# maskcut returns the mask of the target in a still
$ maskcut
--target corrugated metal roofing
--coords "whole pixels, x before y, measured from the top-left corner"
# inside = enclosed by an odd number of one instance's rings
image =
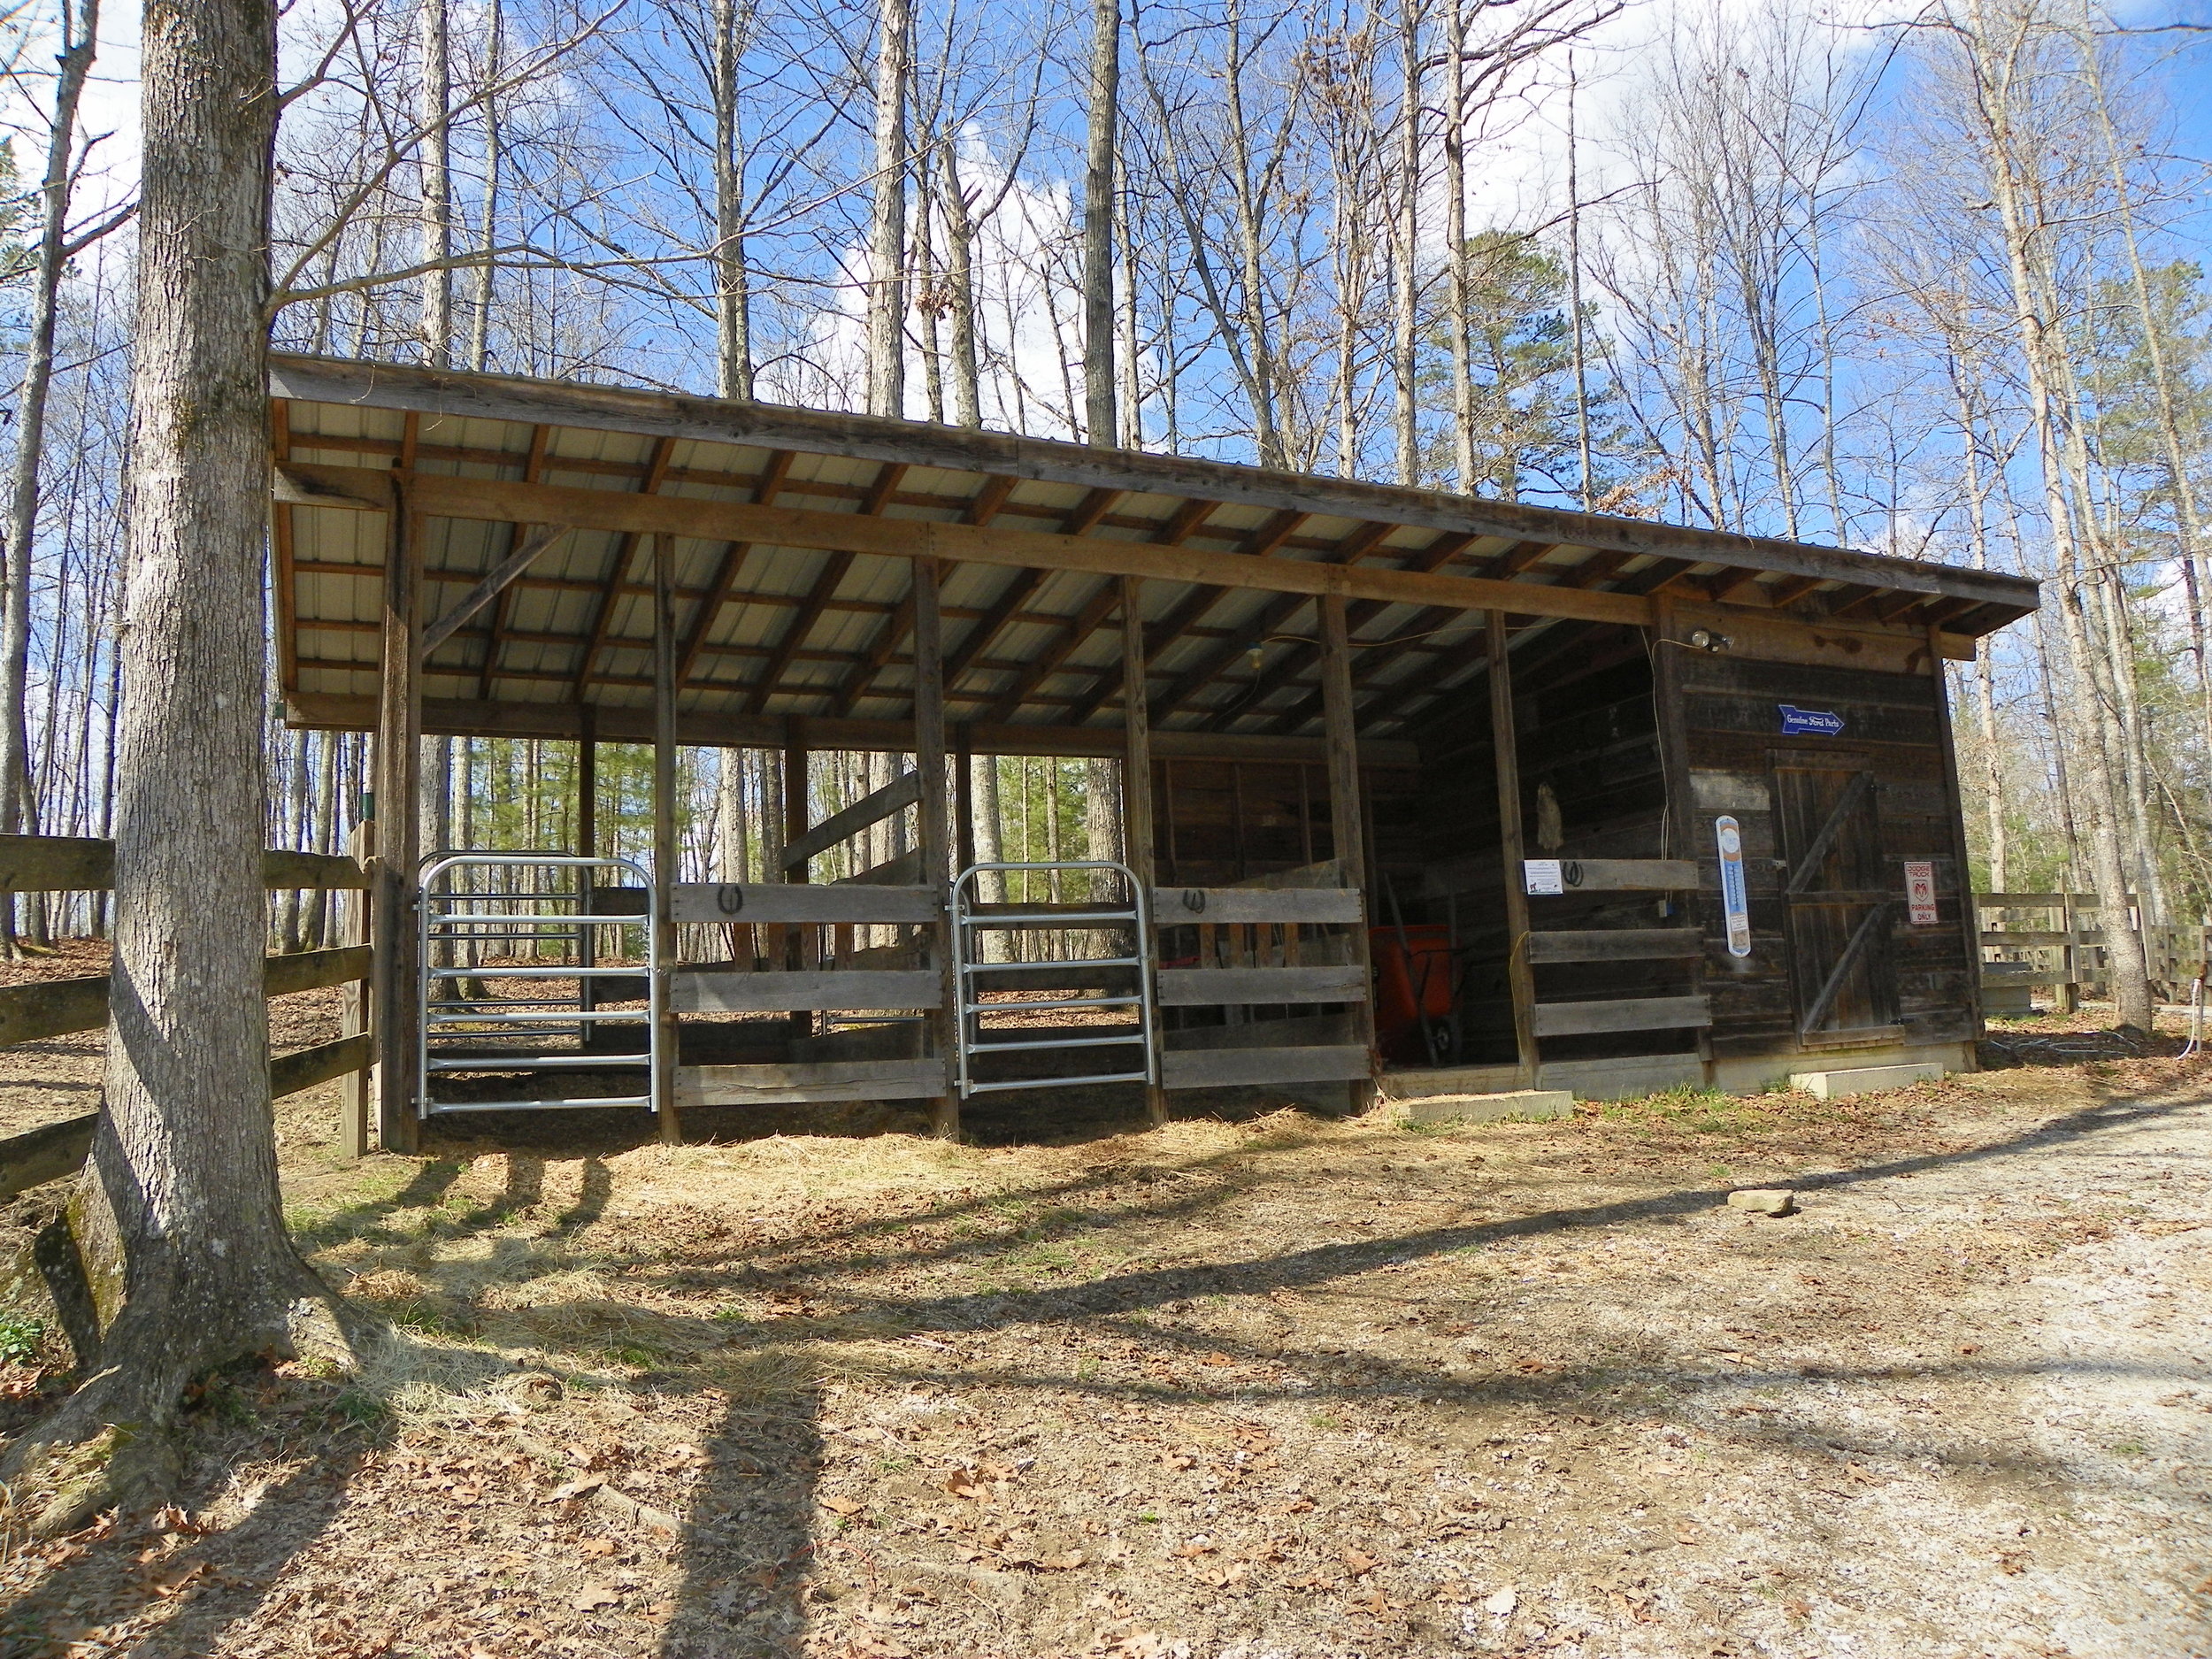
[[[1461,574],[1605,594],[1658,595],[1837,626],[1985,634],[2035,608],[2035,584],[2018,578],[1629,520],[890,420],[334,360],[279,357],[274,370],[280,462],[750,503],[771,484],[777,505],[1182,545],[1191,549]],[[896,719],[911,706],[907,559],[675,536],[672,551],[683,711]],[[649,537],[581,528],[562,537],[425,663],[425,695],[455,704],[637,703],[649,700],[652,668]],[[1119,725],[1120,649],[1114,576],[969,563],[949,568],[943,589],[950,718],[1016,725]],[[1144,588],[1155,728],[1294,735],[1318,729],[1316,601],[1296,595],[1148,579]],[[296,502],[279,507],[280,612],[287,689],[303,705],[376,696],[385,532],[378,514]],[[1352,609],[1363,732],[1402,732],[1439,694],[1480,669],[1479,633],[1470,612],[1370,599]],[[431,517],[423,526],[424,620],[444,614],[531,526]]]

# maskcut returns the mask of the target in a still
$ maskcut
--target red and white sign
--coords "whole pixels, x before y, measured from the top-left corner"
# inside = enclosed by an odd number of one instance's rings
[[[1938,919],[1933,864],[1932,861],[1908,861],[1903,864],[1910,925],[1917,926],[1934,926]]]

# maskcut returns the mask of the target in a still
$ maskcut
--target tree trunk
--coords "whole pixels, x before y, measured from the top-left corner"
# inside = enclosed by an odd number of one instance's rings
[[[1120,0],[1094,0],[1083,242],[1085,439],[1093,445],[1112,446],[1117,441],[1113,261],[1115,158],[1118,109]]]
[[[896,418],[903,414],[905,97],[910,55],[910,0],[879,0],[875,71],[874,177],[869,251],[867,413]]]
[[[981,426],[979,358],[973,262],[974,228],[972,208],[960,176],[957,138],[947,142],[940,160],[939,175],[948,245],[947,258],[954,423],[972,430]]]
[[[723,397],[751,400],[755,395],[749,280],[746,268],[745,159],[741,146],[738,76],[752,8],[740,6],[739,0],[713,0],[714,58],[713,96],[715,230],[714,269],[717,273],[718,388]]]
[[[269,0],[149,0],[142,23],[142,153],[127,511],[124,689],[114,824],[116,918],[104,1110],[69,1217],[97,1325],[81,1356],[88,1382],[17,1442],[1,1469],[19,1514],[49,1529],[76,1525],[102,1509],[148,1501],[175,1478],[167,1427],[188,1381],[214,1367],[272,1353],[343,1354],[342,1309],[296,1253],[281,1216],[267,1069],[260,811],[264,776],[264,553],[270,465],[265,346],[276,35]]]
[[[4,619],[0,621],[0,832],[24,833],[28,826],[28,746],[26,695],[30,636],[31,567],[36,537],[46,414],[52,378],[59,288],[67,257],[65,242],[76,145],[78,104],[96,51],[97,0],[83,0],[81,14],[63,6],[64,42],[58,61],[54,107],[40,197],[40,225],[23,373],[15,404],[16,443],[7,518],[0,556],[5,559]],[[12,956],[15,938],[12,898],[0,904],[0,941]]]
[[[424,363],[435,369],[451,365],[453,274],[447,262],[452,257],[451,173],[449,152],[450,69],[446,0],[420,0],[422,67],[419,119],[424,134],[420,152],[420,259],[430,267],[421,277],[420,327]]]

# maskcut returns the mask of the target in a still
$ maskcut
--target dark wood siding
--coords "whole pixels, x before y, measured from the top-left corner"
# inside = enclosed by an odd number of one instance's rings
[[[1823,1043],[1800,1041],[1797,1021],[1818,982],[1809,964],[1834,960],[1842,942],[1820,932],[1864,914],[1863,908],[1796,906],[1797,974],[1793,976],[1792,908],[1783,892],[1789,833],[1777,823],[1776,790],[1804,789],[1796,810],[1805,815],[1840,785],[1814,779],[1863,769],[1871,773],[1870,810],[1847,856],[1832,851],[1818,882],[1868,880],[1892,897],[1868,968],[1843,987],[1851,1021],[1873,1041],[1885,1027],[1907,1044],[1958,1041],[1977,1035],[1960,913],[1961,876],[1953,851],[1951,794],[1940,737],[1935,682],[1926,675],[1779,664],[1686,651],[1682,666],[1684,710],[1692,776],[1688,840],[1705,877],[1699,918],[1708,941],[1705,987],[1713,1006],[1712,1049],[1717,1057],[1819,1051]],[[1753,930],[1753,955],[1743,960],[1727,955],[1718,900],[1714,820],[1727,812],[1741,826]],[[1903,905],[1905,861],[1924,859],[1933,864],[1939,910],[1935,926],[1913,927]],[[1780,705],[1838,714],[1845,728],[1833,737],[1785,734]]]

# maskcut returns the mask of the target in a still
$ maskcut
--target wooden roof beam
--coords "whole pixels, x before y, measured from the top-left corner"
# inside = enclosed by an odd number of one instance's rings
[[[627,582],[630,566],[645,532],[636,529],[624,529],[611,565],[610,572],[577,667],[571,699],[581,703],[591,682],[598,654],[605,641],[618,599]],[[656,444],[639,493],[650,497],[664,480],[674,444],[673,439],[664,438]],[[490,680],[488,659],[487,673],[480,687],[480,696],[488,697]]]
[[[768,697],[774,694],[792,660],[826,611],[858,552],[849,548],[832,549],[804,603],[785,632],[778,653],[754,687],[748,704],[750,712],[761,713]],[[904,463],[888,463],[880,469],[857,516],[876,518],[909,467]]]
[[[479,696],[489,696],[502,649],[503,635],[511,619],[515,595],[511,584],[501,589],[495,599],[488,641],[479,676]],[[550,434],[549,426],[534,426],[523,470],[524,482],[535,483],[541,477]],[[416,440],[415,422],[409,420],[403,446],[403,469],[412,469]],[[529,526],[519,520],[511,522],[509,547],[515,548],[527,537]]]
[[[838,689],[832,699],[836,714],[848,717],[881,669],[892,660],[913,622],[914,599],[910,588],[864,664]],[[955,659],[962,670],[979,654],[1035,587],[1034,579],[1024,587],[1018,575],[1005,595],[983,615]],[[1001,476],[987,477],[963,516],[963,523],[979,526],[990,525],[1005,503],[1017,480]],[[948,687],[958,678],[958,671],[949,664],[943,678]]]
[[[714,578],[695,611],[691,629],[680,648],[673,682],[680,690],[689,679],[710,632],[729,596],[753,544],[741,541],[726,542]],[[795,458],[790,451],[772,451],[752,491],[754,500],[757,504],[772,504],[786,480]]]
[[[1153,703],[1154,718],[1164,720],[1241,657],[1259,647],[1308,603],[1308,595],[1290,595],[1263,603],[1257,619],[1222,642],[1215,650],[1175,678],[1164,697]],[[1341,566],[1352,565],[1382,541],[1396,526],[1375,522],[1361,526],[1333,549],[1327,563]],[[1250,706],[1240,700],[1229,710],[1216,711],[1210,718],[1210,725]]]

